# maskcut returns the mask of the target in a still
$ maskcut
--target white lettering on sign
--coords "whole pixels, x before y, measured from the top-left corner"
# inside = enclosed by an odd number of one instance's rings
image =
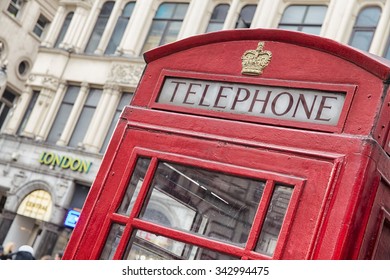
[[[231,83],[168,77],[165,80],[157,102],[163,104],[177,105],[177,106],[248,115],[270,118],[330,125],[337,125],[343,106],[346,94],[345,92],[334,92],[301,88],[294,88],[247,84]]]

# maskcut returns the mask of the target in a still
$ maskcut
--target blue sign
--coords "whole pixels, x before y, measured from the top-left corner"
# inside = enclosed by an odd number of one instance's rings
[[[75,210],[69,210],[65,220],[64,225],[69,227],[74,228],[79,218],[80,214],[81,213]]]

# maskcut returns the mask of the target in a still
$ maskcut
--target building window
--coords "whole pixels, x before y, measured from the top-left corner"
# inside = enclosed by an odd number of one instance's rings
[[[142,51],[144,52],[158,46],[173,42],[176,40],[179,32],[186,13],[188,7],[188,3],[162,3],[159,7],[156,13],[144,45]]]
[[[95,113],[97,105],[99,101],[103,91],[104,90],[100,89],[93,88],[89,91],[87,99],[85,102],[79,118],[77,122],[76,126],[73,131],[72,137],[70,138],[68,146],[73,147],[78,147],[82,142],[87,131],[88,127],[91,122],[94,113]]]
[[[236,23],[235,28],[250,28],[257,6],[258,5],[247,5],[242,8],[238,19]]]
[[[37,36],[41,38],[45,30],[49,23],[49,20],[47,19],[42,15],[40,15],[36,24],[33,30],[33,33],[37,35]]]
[[[4,123],[9,112],[13,106],[14,102],[16,99],[16,95],[12,93],[6,89],[0,99],[0,129],[1,129]]]
[[[11,0],[7,9],[8,12],[15,17],[19,17],[17,16],[19,15],[21,10],[24,3],[24,0]]]
[[[96,23],[89,40],[85,50],[86,53],[88,53],[92,54],[97,48],[110,16],[115,3],[114,1],[109,1],[104,4],[99,15]]]
[[[80,116],[74,129],[68,145],[72,147],[78,147],[80,143],[82,143],[85,134],[94,114],[102,93],[102,89],[90,89],[88,96],[84,105],[81,112]]]
[[[376,28],[380,18],[381,14],[381,9],[376,6],[370,6],[372,7],[367,7],[360,11],[353,28],[352,33],[349,44],[350,45],[361,50],[368,51],[371,45],[372,40],[374,36]]]
[[[230,6],[227,4],[218,4],[214,9],[212,14],[208,25],[205,33],[210,32],[222,30],[228,11]]]
[[[105,152],[114,130],[117,122],[124,107],[129,104],[132,98],[133,94],[131,93],[123,93],[117,107],[113,118],[110,125],[109,129],[102,146],[100,152],[103,153]]]
[[[69,27],[74,14],[74,12],[69,12],[71,13],[68,13],[65,19],[61,29],[54,46],[56,48],[58,48],[60,43],[62,43],[63,40]]]
[[[321,30],[322,24],[324,20],[327,10],[327,6],[313,5],[291,5],[285,9],[284,13],[280,22],[278,28],[283,29],[291,30],[300,31],[312,34],[319,35]]]
[[[26,125],[35,105],[39,95],[39,91],[33,91],[31,100],[24,115],[21,123],[18,129],[17,134],[19,135],[23,132]]]
[[[56,117],[54,121],[51,129],[47,138],[47,142],[54,144],[60,139],[63,130],[65,126],[69,116],[72,110],[77,97],[80,90],[80,86],[69,86],[61,104]]]
[[[121,16],[119,17],[117,22],[113,33],[107,47],[105,51],[105,54],[114,54],[121,41],[126,28],[131,16],[134,9],[135,3],[136,2],[130,2],[128,3],[127,3],[122,12]]]

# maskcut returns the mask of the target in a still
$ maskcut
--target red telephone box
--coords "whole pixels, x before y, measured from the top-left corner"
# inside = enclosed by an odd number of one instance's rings
[[[324,38],[290,31],[257,29],[224,31],[196,36],[149,51],[144,55],[147,65],[131,104],[124,109],[78,222],[66,249],[64,259],[344,259],[390,259],[390,185],[389,136],[390,98],[389,92],[390,62]]]

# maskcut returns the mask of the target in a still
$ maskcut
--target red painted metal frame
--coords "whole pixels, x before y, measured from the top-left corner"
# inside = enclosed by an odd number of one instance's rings
[[[174,71],[163,69],[156,85],[156,87],[152,95],[151,100],[147,107],[154,109],[158,109],[189,114],[195,114],[220,118],[249,122],[269,124],[273,125],[308,129],[313,130],[333,132],[341,132],[344,126],[345,120],[347,115],[356,89],[356,85],[342,84],[335,84],[319,83],[300,81],[292,81],[273,79],[242,77],[205,73],[182,71]],[[198,109],[194,108],[189,108],[166,104],[159,103],[157,100],[165,79],[170,77],[190,78],[196,80],[216,81],[256,85],[274,86],[285,87],[295,89],[312,89],[327,92],[339,92],[345,94],[345,99],[342,110],[337,125],[329,125],[295,121],[283,120],[258,116],[253,116],[242,114],[237,114]]]
[[[222,163],[215,163],[194,158],[151,150],[143,148],[134,148],[123,176],[105,220],[102,228],[106,230],[100,232],[96,244],[101,244],[106,239],[111,224],[116,223],[122,224],[126,226],[113,259],[121,259],[130,238],[131,232],[135,229],[139,229],[162,235],[183,242],[219,251],[226,254],[233,254],[238,257],[242,257],[250,259],[271,259],[271,257],[253,251],[272,196],[275,181],[281,184],[291,185],[294,189],[285,218],[285,221],[279,235],[277,246],[272,258],[279,259],[282,254],[285,241],[304,185],[304,180],[288,176],[278,175],[258,170],[251,170],[247,168],[226,166]],[[258,210],[245,248],[229,245],[222,242],[209,239],[207,237],[197,236],[192,233],[186,233],[182,231],[168,228],[145,221],[136,218],[142,207],[146,194],[149,190],[152,177],[160,160],[201,167],[216,171],[223,172],[229,168],[229,174],[236,175],[242,177],[258,179],[267,181],[264,193],[259,204]],[[119,206],[124,193],[127,187],[136,162],[141,157],[152,159],[144,180],[139,194],[129,217],[115,213]],[[92,259],[98,259],[102,248],[100,245],[93,248],[92,255]]]

